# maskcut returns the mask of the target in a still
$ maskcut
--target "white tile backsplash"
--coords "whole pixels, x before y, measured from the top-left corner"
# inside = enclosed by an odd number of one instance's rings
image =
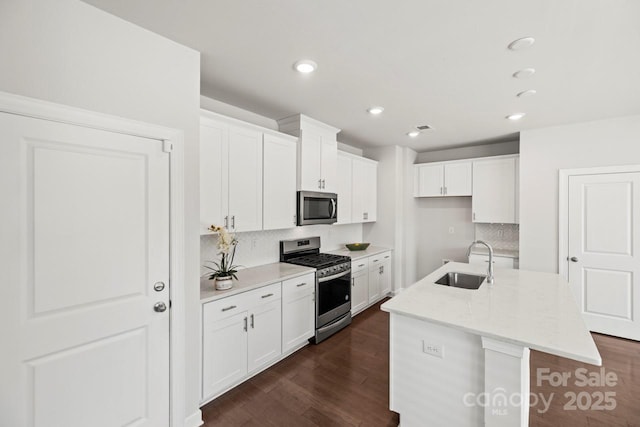
[[[519,250],[519,224],[493,224],[477,223],[475,226],[475,236],[476,240],[483,240],[492,245],[494,249]]]
[[[298,227],[290,229],[236,233],[239,242],[234,263],[246,267],[251,267],[279,261],[279,241],[283,240],[314,236],[320,236],[322,246],[321,251],[325,252],[341,248],[345,243],[362,242],[362,224],[348,224],[346,225],[318,225]],[[200,240],[200,266],[209,260],[218,261],[217,248],[217,235],[201,235]],[[201,267],[201,268],[201,275],[209,271]]]

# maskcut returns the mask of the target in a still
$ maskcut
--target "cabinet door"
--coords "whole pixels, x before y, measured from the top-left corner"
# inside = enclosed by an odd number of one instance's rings
[[[445,196],[472,196],[472,162],[463,162],[461,163],[449,163],[444,165],[444,175],[445,179],[444,184],[444,192]]]
[[[444,166],[441,164],[429,165],[431,164],[422,164],[414,166],[414,197],[438,197],[443,196],[444,190]]]
[[[480,223],[516,223],[515,196],[515,176],[516,158],[502,158],[496,159],[473,161],[473,176],[472,221]]]
[[[228,155],[227,148],[228,126],[207,121],[200,126],[200,221],[201,225],[200,230],[201,234],[206,233],[209,226],[214,225],[223,225],[228,211],[228,164],[226,160]]]
[[[304,343],[315,334],[315,307],[314,303],[315,287],[315,274],[311,274],[284,281],[282,285],[283,289],[282,306],[282,332],[283,352],[285,353],[294,348]]]
[[[379,268],[381,277],[380,280],[380,292],[382,297],[388,295],[391,291],[392,286],[391,265],[391,253],[389,252],[383,254],[381,264]]]
[[[375,302],[379,300],[380,298],[381,273],[379,268],[382,264],[376,264],[376,268],[372,268],[369,270],[368,281],[368,303],[370,304]]]
[[[296,142],[265,133],[263,147],[263,230],[290,228],[295,227],[296,203],[296,152],[297,146]]]
[[[300,176],[299,189],[307,191],[322,191],[321,184],[321,153],[323,140],[322,133],[311,128],[301,130],[300,146],[299,144],[300,154],[300,159],[299,170]]]
[[[360,223],[365,221],[365,208],[366,188],[367,184],[365,174],[365,163],[356,159],[353,159],[352,168],[352,221],[355,223]]]
[[[247,373],[247,312],[242,312],[232,316],[203,324],[203,364],[202,401],[221,392],[226,388],[240,381]]]
[[[352,222],[352,158],[338,152],[337,160],[338,162],[337,184],[338,204],[338,211],[337,224],[346,224]]]
[[[322,191],[329,192],[337,192],[337,181],[336,177],[337,171],[337,142],[335,134],[328,133],[324,133],[322,138],[321,153],[321,167]]]
[[[363,184],[364,182],[364,212],[363,217],[365,222],[371,222],[376,221],[377,217],[377,164],[370,162],[364,162],[363,166],[364,176]]]
[[[351,311],[352,315],[356,314],[361,311],[367,306],[369,301],[368,296],[369,291],[368,270],[366,269],[353,274],[352,277],[352,293],[351,300],[352,306]]]
[[[282,351],[281,299],[277,299],[265,304],[260,304],[249,311],[248,367],[248,371],[252,372],[261,368],[280,355]]]
[[[237,127],[230,127],[229,134],[229,217],[229,226],[234,232],[262,230],[262,133],[254,130]]]

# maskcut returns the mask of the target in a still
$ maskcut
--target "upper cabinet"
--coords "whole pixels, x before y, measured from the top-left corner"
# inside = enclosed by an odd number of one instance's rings
[[[352,156],[341,151],[338,151],[337,158],[337,184],[338,205],[337,220],[337,224],[347,224],[352,222],[352,177],[353,165]]]
[[[262,134],[258,131],[211,118],[203,117],[201,121],[200,160],[201,218],[202,234],[212,224],[224,226],[233,231],[250,231],[262,229]]]
[[[473,160],[473,183],[472,216],[473,222],[482,223],[518,223],[518,187],[517,183],[518,173],[518,156],[507,156],[501,157]]]
[[[287,135],[278,136],[270,134],[264,134],[263,149],[264,154],[263,173],[263,230],[290,228],[296,226],[296,157],[297,143],[296,139]]]
[[[338,224],[359,223],[376,221],[377,217],[377,162],[369,159],[338,150],[337,158],[338,170],[337,192],[338,196]]]
[[[471,161],[456,162],[445,162],[421,164],[414,165],[414,197],[436,197],[459,196],[471,196],[472,192],[472,165]]]
[[[299,114],[278,120],[279,129],[283,132],[299,137],[298,154],[297,189],[306,191],[337,192],[337,133],[341,130]]]
[[[283,134],[209,112],[203,111],[201,116],[200,155],[200,204],[201,234],[208,233],[207,228],[212,224],[224,226],[231,231],[240,232],[291,227],[295,227],[295,214],[296,138]]]

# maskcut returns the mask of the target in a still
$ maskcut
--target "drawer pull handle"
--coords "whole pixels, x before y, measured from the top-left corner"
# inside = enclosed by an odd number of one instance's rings
[[[383,257],[386,259],[390,257],[388,254],[387,256]]]
[[[307,285],[307,283],[305,282],[295,285],[298,287],[301,287]]]
[[[269,294],[264,295],[260,298],[264,298],[262,299],[267,298],[273,296],[273,293],[269,293]]]
[[[362,264],[358,265],[358,267],[364,267],[365,265],[366,264]]]
[[[236,304],[225,308],[222,308],[221,312],[222,310],[223,312],[237,308]]]

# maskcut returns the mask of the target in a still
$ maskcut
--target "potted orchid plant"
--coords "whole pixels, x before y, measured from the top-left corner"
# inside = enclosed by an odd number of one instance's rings
[[[204,267],[212,271],[209,275],[210,280],[216,280],[215,289],[222,290],[230,289],[233,284],[232,279],[237,279],[236,273],[239,266],[233,264],[238,241],[235,235],[231,234],[223,227],[211,225],[208,230],[218,233],[218,253],[221,257],[220,262],[212,261],[206,261],[214,266],[205,265]]]

